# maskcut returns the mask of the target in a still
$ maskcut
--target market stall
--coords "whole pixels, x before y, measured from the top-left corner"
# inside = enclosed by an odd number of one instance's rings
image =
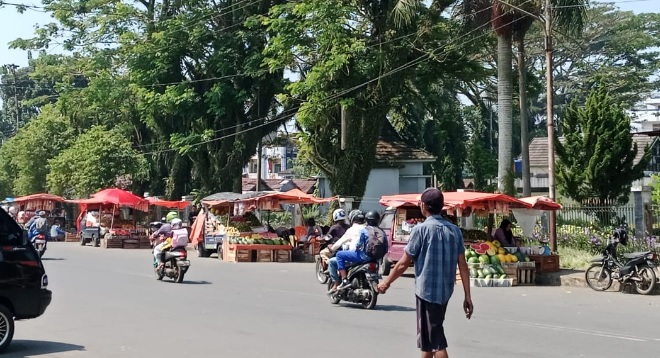
[[[14,198],[11,206],[17,207],[19,214],[17,218],[17,221],[22,224],[26,223],[35,215],[38,210],[46,211],[48,217],[49,225],[53,225],[56,221],[59,222],[62,227],[65,227],[66,219],[66,211],[63,206],[66,200],[65,198],[51,194],[42,193]]]
[[[545,211],[556,211],[562,208],[561,204],[555,202],[547,197],[541,196],[534,196],[520,199],[531,207],[525,209],[516,209],[512,211],[518,223],[521,227],[525,237],[531,237],[533,234],[539,220]],[[552,252],[547,242],[541,242],[541,246],[521,247],[520,250],[529,255],[529,257],[536,265],[536,273],[541,273],[558,272],[560,269],[560,256]]]
[[[144,216],[148,212],[149,202],[127,191],[119,189],[107,189],[94,194],[89,199],[73,200],[69,201],[79,205],[81,213],[77,221],[79,228],[79,239],[82,245],[91,242],[96,246],[102,246],[106,248],[123,248],[127,249],[150,248],[150,244]]]
[[[443,214],[446,218],[453,221],[462,218],[462,230],[466,247],[466,259],[470,268],[471,285],[489,287],[495,286],[502,287],[512,286],[518,284],[519,269],[529,259],[515,247],[500,247],[499,242],[493,241],[489,233],[473,228],[473,220],[475,215],[486,215],[496,212],[508,212],[515,208],[530,208],[529,204],[512,197],[502,194],[471,192],[443,192],[445,204]],[[388,232],[388,237],[392,237],[390,248],[383,265],[386,274],[392,264],[400,259],[412,229],[424,219],[418,204],[420,199],[420,194],[407,194],[381,197],[380,204],[388,207],[383,217],[383,227]]]

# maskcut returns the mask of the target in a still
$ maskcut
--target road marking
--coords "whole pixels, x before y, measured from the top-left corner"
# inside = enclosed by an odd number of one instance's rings
[[[583,329],[564,326],[553,325],[530,322],[511,320],[503,320],[503,321],[520,325],[537,328],[553,330],[558,331],[568,331],[573,333],[577,333],[608,338],[611,338],[625,340],[641,342],[645,342],[651,339],[645,338],[633,336],[627,336],[619,335],[607,332]],[[655,341],[660,341],[660,339],[652,339]]]

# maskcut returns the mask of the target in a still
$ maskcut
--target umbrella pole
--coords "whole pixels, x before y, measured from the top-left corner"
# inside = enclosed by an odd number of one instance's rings
[[[111,225],[110,229],[113,229],[115,213],[116,205],[113,205],[113,208],[111,221]]]

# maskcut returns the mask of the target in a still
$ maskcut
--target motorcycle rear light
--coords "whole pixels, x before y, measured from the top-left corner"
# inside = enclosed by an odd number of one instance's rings
[[[369,266],[369,271],[372,272],[376,272],[378,267],[377,263],[370,263]]]

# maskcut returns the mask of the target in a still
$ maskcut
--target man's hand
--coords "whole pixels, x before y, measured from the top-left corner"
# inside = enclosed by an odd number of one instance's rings
[[[390,286],[386,281],[384,281],[380,283],[379,284],[377,288],[378,288],[378,292],[382,294],[385,294],[387,290]]]
[[[464,300],[463,306],[466,317],[468,320],[470,319],[473,313],[474,309],[473,304],[470,297],[466,297]]]

